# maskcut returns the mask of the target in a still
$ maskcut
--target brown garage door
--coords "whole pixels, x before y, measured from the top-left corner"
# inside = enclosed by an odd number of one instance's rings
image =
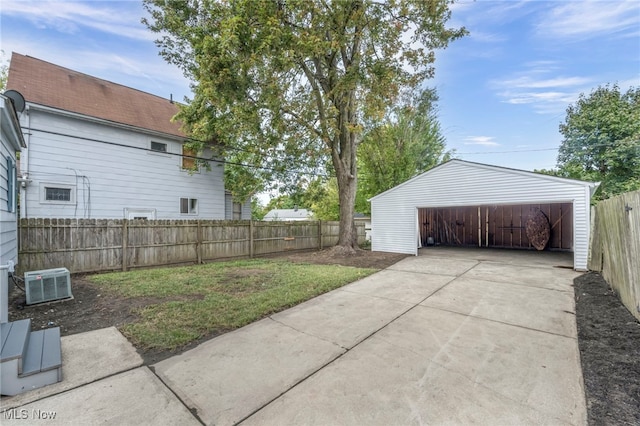
[[[550,221],[551,234],[547,249],[571,250],[573,241],[573,203],[555,203],[551,204],[497,205],[433,208],[419,208],[419,221],[421,237],[424,246],[433,239],[434,244],[449,245],[514,248],[533,248],[526,235],[525,226],[527,220],[540,209]]]

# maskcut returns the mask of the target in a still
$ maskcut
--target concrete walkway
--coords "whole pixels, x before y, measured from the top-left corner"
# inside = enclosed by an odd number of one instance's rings
[[[125,364],[107,354],[92,357],[95,365],[83,366],[92,379],[69,383],[66,372],[73,375],[82,352],[77,349],[80,337],[63,338],[64,382],[13,398],[3,398],[1,407],[14,409],[0,415],[3,423],[11,416],[22,424],[43,424],[35,417],[41,412],[57,414],[48,424],[129,424],[302,425],[507,424],[586,424],[586,411],[576,332],[572,281],[578,274],[571,270],[572,258],[563,254],[485,250],[429,248],[378,273],[233,332],[218,337],[176,357],[146,368],[125,339],[119,349],[129,354]],[[87,338],[100,339],[99,332],[86,333]]]

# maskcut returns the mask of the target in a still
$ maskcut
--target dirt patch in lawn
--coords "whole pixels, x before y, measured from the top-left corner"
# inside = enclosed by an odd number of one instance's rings
[[[287,259],[293,262],[319,264],[339,264],[339,265],[365,268],[384,269],[409,256],[405,254],[378,252],[373,252],[366,250],[357,250],[354,254],[343,256],[330,249],[327,250],[308,252],[298,252],[278,256],[278,257]]]
[[[599,273],[587,273],[574,280],[579,345],[585,385],[589,425],[640,425],[640,324],[623,305]]]
[[[73,275],[72,280],[73,299],[38,305],[25,306],[25,294],[16,287],[10,295],[9,321],[13,321],[30,317],[32,321],[32,331],[52,327],[60,327],[63,336],[114,326],[118,328],[137,319],[136,312],[146,306],[174,300],[185,300],[180,297],[171,297],[163,299],[144,297],[123,298],[108,294],[98,286],[90,282],[82,275]],[[269,258],[286,259],[292,262],[315,264],[339,264],[344,266],[383,269],[407,256],[402,254],[358,250],[354,255],[343,257],[336,256],[331,250],[315,251],[290,253],[268,256]],[[203,341],[214,337],[218,334],[212,334],[187,346],[174,351],[153,351],[141,352],[146,364],[151,364],[194,347]],[[238,277],[251,277],[252,273],[265,272],[261,270],[247,270],[239,269],[232,272]],[[202,296],[185,296],[196,300]]]
[[[125,298],[106,294],[97,286],[89,281],[82,275],[72,276],[72,290],[73,298],[48,303],[26,306],[25,294],[20,288],[14,288],[10,298],[9,320],[14,321],[31,317],[32,331],[53,327],[60,327],[63,336],[114,326],[118,328],[125,324],[136,320],[136,311],[146,306],[169,301],[196,300],[203,299],[202,295],[173,296],[165,298],[151,297],[133,297]]]

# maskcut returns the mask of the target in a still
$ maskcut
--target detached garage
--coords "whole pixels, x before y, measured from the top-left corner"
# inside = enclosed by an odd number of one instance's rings
[[[526,228],[536,221],[545,223],[548,240],[543,246],[548,249],[574,251],[574,270],[587,270],[587,264],[590,226],[590,198],[598,184],[459,160],[451,160],[424,173],[371,199],[372,237],[372,250],[418,255],[418,247],[431,244],[528,249],[541,248],[538,238],[530,238]]]

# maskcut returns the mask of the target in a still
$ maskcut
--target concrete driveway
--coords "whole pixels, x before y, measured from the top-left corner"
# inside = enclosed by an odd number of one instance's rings
[[[572,281],[578,274],[571,270],[571,255],[531,252],[429,248],[374,275],[207,342],[183,354],[158,363],[150,369],[142,366],[24,406],[28,408],[72,406],[76,398],[91,399],[88,395],[110,392],[129,404],[125,408],[97,402],[95,410],[83,403],[79,424],[125,420],[122,413],[133,413],[125,423],[145,424],[145,409],[157,415],[148,417],[150,423],[158,424],[157,407],[163,407],[172,422],[200,421],[212,425],[305,425],[506,424],[586,424],[586,411],[577,340]],[[142,388],[154,391],[147,398],[139,395]]]

